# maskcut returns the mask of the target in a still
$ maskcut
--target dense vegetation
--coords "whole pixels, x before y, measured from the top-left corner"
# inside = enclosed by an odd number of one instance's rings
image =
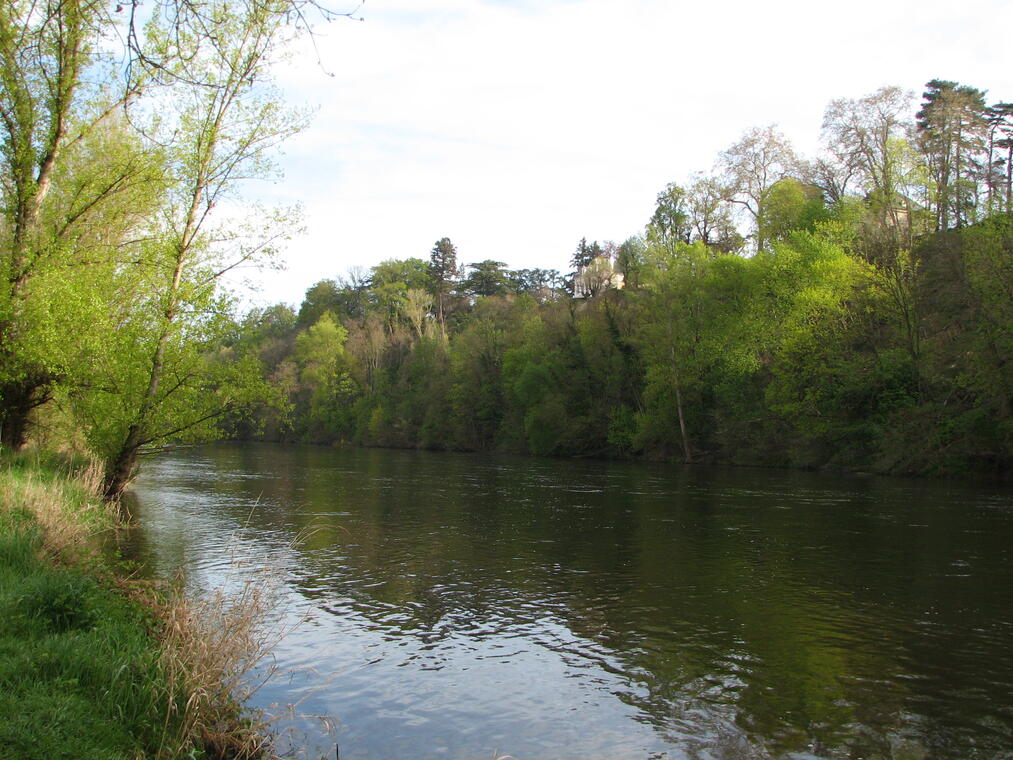
[[[1013,160],[1013,106],[986,103],[984,91],[950,81],[930,81],[916,114],[912,96],[890,86],[861,99],[832,101],[825,114],[823,155],[804,161],[773,127],[751,130],[719,156],[713,171],[664,188],[644,233],[620,244],[580,241],[569,275],[546,269],[513,270],[491,259],[459,267],[456,247],[445,237],[423,258],[392,259],[310,287],[298,313],[283,305],[238,317],[221,276],[239,264],[268,261],[296,225],[291,211],[250,208],[246,181],[271,175],[271,149],[305,124],[304,116],[286,110],[270,79],[270,65],[320,4],[313,0],[178,0],[156,3],[145,29],[103,0],[18,0],[0,6],[0,444],[16,451],[31,437],[71,436],[104,459],[106,496],[116,498],[136,471],[139,454],[168,442],[217,436],[597,456],[628,456],[922,472],[1008,469],[1010,455]]]
[[[244,668],[231,654],[236,644],[224,647],[202,627],[217,618],[194,614],[201,610],[178,596],[154,595],[151,588],[119,579],[110,553],[102,550],[100,538],[113,536],[116,515],[101,499],[99,471],[87,461],[31,455],[0,457],[0,715],[0,757],[4,760],[128,760],[136,758],[259,758],[264,740],[236,702],[235,679]],[[227,634],[236,639],[234,625]]]
[[[487,260],[458,268],[456,249],[446,237],[435,244],[428,259],[392,260],[311,286],[298,312],[281,305],[247,315],[229,349],[254,358],[285,403],[262,407],[254,421],[232,423],[235,436],[389,446],[528,452],[541,455],[665,457],[679,460],[928,473],[1007,470],[1010,464],[1013,336],[1013,229],[1010,225],[1013,111],[1008,104],[986,107],[983,91],[934,79],[912,121],[910,95],[889,87],[858,100],[834,100],[825,111],[823,157],[803,161],[774,128],[755,129],[719,156],[714,173],[663,189],[644,234],[617,244],[579,241],[568,276],[545,270],[507,270],[505,263]]]

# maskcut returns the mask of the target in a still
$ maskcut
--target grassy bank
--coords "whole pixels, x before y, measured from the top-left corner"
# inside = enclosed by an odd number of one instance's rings
[[[116,513],[98,498],[99,470],[87,460],[33,454],[0,458],[0,716],[0,760],[87,760],[262,757],[265,753],[255,725],[243,715],[230,692],[256,644],[255,621],[249,610],[215,600],[199,609],[179,595],[129,582],[116,572],[116,559],[99,547],[115,531]]]

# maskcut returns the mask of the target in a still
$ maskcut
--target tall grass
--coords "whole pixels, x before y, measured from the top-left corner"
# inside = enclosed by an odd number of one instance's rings
[[[176,741],[183,744],[197,740],[213,756],[244,759],[271,756],[265,721],[261,715],[242,712],[240,706],[261,683],[250,679],[251,671],[268,655],[280,631],[266,622],[274,600],[273,584],[263,578],[250,578],[228,593],[218,588],[198,598],[185,594],[181,583],[177,585],[168,602],[161,607],[159,618],[162,623],[161,663],[169,692],[173,697],[171,714],[166,716],[166,737],[172,738],[171,724],[175,724]]]
[[[100,500],[101,467],[87,458],[31,453],[0,459],[0,716],[0,760],[106,760],[230,758],[241,760],[272,756],[263,725],[241,708],[247,673],[267,652],[272,639],[263,623],[270,603],[270,585],[254,579],[234,593],[214,592],[198,600],[186,597],[180,585],[160,589],[116,575],[102,549],[103,539],[117,529],[117,511]]]

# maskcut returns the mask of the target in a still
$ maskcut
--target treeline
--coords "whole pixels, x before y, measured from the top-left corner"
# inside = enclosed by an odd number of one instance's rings
[[[15,450],[30,440],[72,439],[105,461],[105,494],[115,499],[136,471],[140,455],[167,443],[220,436],[581,456],[627,456],[912,472],[1009,469],[1013,298],[1013,107],[987,103],[983,91],[952,82],[930,81],[920,105],[896,87],[829,104],[819,158],[803,160],[774,128],[754,129],[718,157],[712,171],[663,188],[644,232],[621,243],[579,241],[567,273],[546,269],[513,270],[493,259],[461,266],[451,240],[438,240],[427,258],[393,259],[311,287],[297,312],[283,305],[238,317],[220,278],[236,266],[269,260],[296,226],[292,212],[251,209],[242,201],[249,178],[271,176],[271,150],[306,122],[284,108],[269,76],[272,62],[311,11],[326,12],[316,0],[214,0],[160,4],[144,31],[105,3],[20,0],[0,5],[0,443]],[[107,56],[116,39],[126,41],[119,64]]]
[[[283,305],[252,312],[237,329],[228,350],[257,360],[277,396],[250,418],[230,421],[234,437],[578,456],[644,456],[679,460],[928,473],[1007,470],[1010,462],[1013,334],[1012,107],[986,104],[982,90],[933,79],[915,115],[912,96],[894,88],[828,105],[823,130],[824,153],[814,160],[803,160],[774,128],[754,129],[718,157],[713,171],[664,188],[644,233],[618,244],[579,241],[567,275],[551,270],[511,270],[502,262],[487,260],[461,267],[450,239],[439,240],[426,259],[392,260],[311,286],[298,312]]]

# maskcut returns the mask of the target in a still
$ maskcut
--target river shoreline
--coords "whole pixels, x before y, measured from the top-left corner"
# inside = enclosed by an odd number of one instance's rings
[[[0,457],[0,713],[8,716],[0,727],[0,757],[20,760],[170,758],[257,758],[271,755],[258,716],[247,713],[231,694],[239,674],[241,652],[228,650],[214,630],[223,623],[169,585],[137,581],[111,541],[119,527],[116,508],[99,499],[100,469],[89,459],[35,452]],[[250,618],[246,633],[255,633],[256,623]]]
[[[998,469],[985,468],[963,472],[937,471],[896,471],[872,466],[858,467],[793,465],[735,458],[725,459],[715,456],[704,456],[688,463],[675,455],[659,451],[624,455],[586,454],[571,454],[539,455],[524,451],[505,449],[482,450],[402,445],[377,445],[342,440],[330,442],[258,438],[226,438],[217,442],[241,445],[262,445],[306,446],[325,449],[398,451],[515,457],[536,461],[540,460],[586,462],[619,462],[677,467],[729,468],[790,473],[794,472],[861,477],[879,477],[923,481],[969,483],[1002,486],[1013,484],[1013,470],[1009,463]]]

